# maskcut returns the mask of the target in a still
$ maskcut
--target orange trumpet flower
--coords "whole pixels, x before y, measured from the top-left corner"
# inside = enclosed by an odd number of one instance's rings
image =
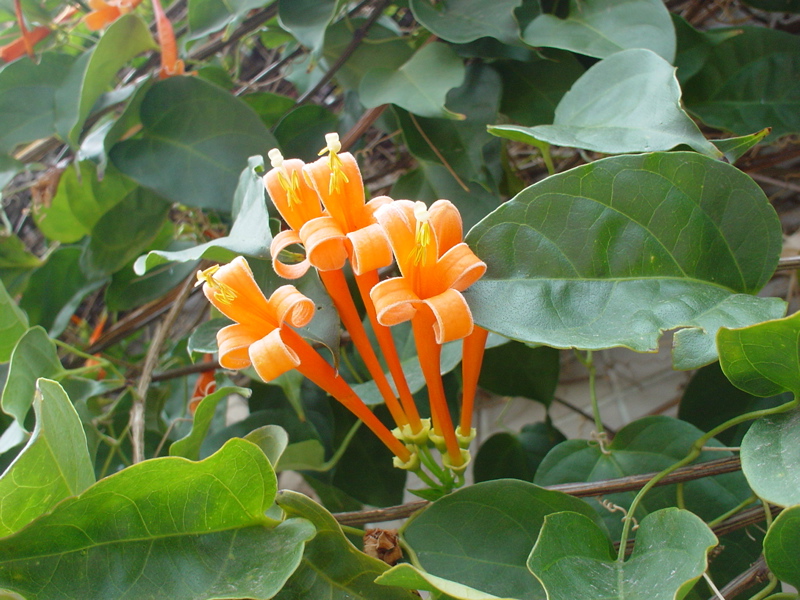
[[[15,0],[15,9],[20,28],[21,36],[0,48],[0,59],[6,62],[10,62],[27,54],[33,59],[34,53],[34,46],[49,36],[53,31],[50,27],[44,26],[39,26],[28,32],[24,22],[21,7],[19,0]],[[58,24],[62,23],[71,17],[78,10],[73,7],[67,7],[55,18],[54,23]]]
[[[398,402],[370,343],[351,296],[342,269],[349,257],[360,286],[372,279],[377,282],[376,268],[392,264],[391,248],[381,229],[372,216],[375,210],[392,200],[386,197],[377,198],[365,204],[362,180],[355,159],[349,154],[338,155],[338,135],[329,133],[327,150],[331,152],[330,157],[308,165],[297,159],[285,160],[277,149],[268,153],[274,168],[265,175],[264,181],[273,202],[291,229],[280,233],[273,239],[271,250],[275,272],[286,278],[301,277],[311,265],[318,269],[320,277],[335,305],[342,321],[362,357],[397,425],[402,428],[409,425],[414,434],[422,429],[417,410],[403,375],[390,333],[375,322],[375,328],[382,349],[387,337],[391,343],[391,354],[383,350],[403,403]],[[279,262],[280,253],[288,246],[297,243],[304,244],[307,257],[300,263],[289,265]],[[342,197],[341,203],[331,202],[331,190]],[[320,196],[327,201],[325,212],[320,203]],[[319,181],[324,182],[324,193],[319,190]]]
[[[220,330],[217,335],[220,365],[228,369],[241,369],[252,365],[263,380],[267,382],[294,368],[335,398],[364,422],[399,459],[400,466],[411,466],[414,456],[375,416],[341,377],[291,326],[302,327],[310,321],[315,311],[314,302],[289,285],[280,287],[267,299],[256,283],[247,261],[241,256],[226,265],[213,267],[197,273],[198,285],[202,283],[204,294],[216,308],[235,323]]]
[[[486,270],[486,266],[462,240],[462,223],[457,208],[447,200],[438,200],[428,210],[424,203],[402,200],[388,204],[376,212],[376,217],[389,237],[401,275],[381,282],[374,287],[370,294],[380,323],[389,326],[411,320],[419,358],[428,389],[435,434],[443,437],[450,465],[457,468],[465,464],[448,410],[439,368],[442,344],[469,336],[474,328],[471,312],[461,292],[478,280]]]
[[[93,10],[84,17],[84,21],[89,29],[95,31],[99,30],[116,21],[119,17],[132,11],[143,1],[141,0],[89,0],[88,4]]]

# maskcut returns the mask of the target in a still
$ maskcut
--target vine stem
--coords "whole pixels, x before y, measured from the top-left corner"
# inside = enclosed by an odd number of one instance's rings
[[[589,390],[593,417],[596,431],[599,437],[606,434],[600,414],[599,405],[597,397],[596,384],[596,367],[594,361],[593,352],[587,349],[585,359],[577,350],[576,353],[578,359],[587,369],[589,373]]]
[[[796,399],[777,407],[755,411],[740,415],[718,426],[696,440],[692,445],[686,457],[663,470],[651,479],[637,494],[632,502],[627,515],[623,520],[623,528],[620,540],[620,546],[617,558],[618,562],[623,562],[631,526],[636,509],[646,494],[651,489],[665,477],[680,468],[687,465],[696,459],[702,453],[702,448],[708,441],[729,428],[744,422],[762,417],[785,412],[800,405],[800,399]]]

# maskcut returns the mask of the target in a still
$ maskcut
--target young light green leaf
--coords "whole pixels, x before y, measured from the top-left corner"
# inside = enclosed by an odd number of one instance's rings
[[[228,386],[221,388],[203,398],[198,405],[195,412],[191,431],[187,436],[172,443],[169,449],[170,456],[184,457],[190,460],[197,460],[200,456],[200,448],[208,432],[218,404],[221,400],[226,399],[232,394],[238,394],[245,398],[249,398],[252,392],[246,388]]]
[[[769,127],[755,133],[747,135],[732,138],[713,140],[713,144],[722,152],[729,163],[734,163],[750,149],[759,143],[770,134],[771,130]]]
[[[447,92],[451,89],[461,85],[465,74],[465,68],[460,58],[447,45],[440,43],[431,43],[418,50],[408,61],[396,70],[378,67],[367,72],[359,85],[359,95],[363,104],[369,108],[391,103],[419,116],[428,117],[463,119],[463,115],[451,112],[444,105]]]
[[[222,262],[228,262],[238,255],[268,257],[271,238],[269,226],[269,217],[265,201],[265,189],[261,176],[264,166],[263,156],[253,156],[248,159],[248,165],[240,174],[234,197],[233,210],[234,220],[229,235],[180,251],[151,251],[146,255],[138,258],[134,266],[135,272],[141,275],[156,266],[170,261],[185,262],[197,260],[202,258]]]
[[[415,515],[401,531],[404,541],[413,553],[412,560],[415,565],[434,575],[469,586],[496,596],[530,600],[544,599],[544,593],[526,568],[526,560],[547,514],[560,511],[572,511],[585,515],[590,519],[597,518],[591,508],[581,500],[556,492],[548,491],[526,482],[515,480],[495,480],[463,488],[439,500]]]
[[[39,379],[33,405],[36,416],[36,424],[27,444],[0,478],[0,537],[5,537],[17,531],[65,498],[79,494],[95,482],[94,469],[88,453],[86,438],[80,419],[67,395],[58,383],[45,379]]]
[[[243,438],[256,445],[260,448],[276,471],[279,460],[287,448],[289,439],[286,430],[278,425],[266,425],[253,430]]]
[[[29,600],[43,600],[58,597],[104,600],[128,598],[162,598],[172,600],[235,598],[269,599],[278,592],[299,563],[305,542],[315,535],[313,525],[300,518],[277,523],[263,515],[276,496],[276,478],[265,456],[254,444],[236,438],[203,462],[194,463],[175,456],[144,461],[98,482],[77,497],[66,500],[13,536],[0,540],[0,587],[19,593]]]
[[[335,600],[371,600],[377,598],[388,600],[412,600],[416,597],[408,590],[380,587],[375,582],[376,577],[388,570],[386,563],[367,555],[355,548],[345,536],[341,528],[331,514],[321,506],[302,494],[288,490],[279,492],[276,502],[288,516],[306,519],[316,527],[317,534],[307,545],[299,566],[275,599],[282,600],[301,598]]]
[[[796,409],[790,412],[761,418],[752,425],[742,440],[741,449],[742,470],[754,492],[765,501],[781,506],[789,506],[800,504],[800,410]]]
[[[559,48],[594,57],[603,58],[625,49],[636,48],[650,49],[670,63],[674,60],[676,44],[675,34],[669,13],[661,0],[570,0],[569,15],[565,20],[550,14],[542,14],[535,18],[524,31],[523,39],[528,45]]]
[[[800,68],[800,39],[795,35],[763,27],[736,27],[734,35],[711,48],[702,69],[684,85],[684,99],[687,109],[708,125],[740,135],[746,135],[757,129],[772,127],[771,139],[800,131],[800,88],[787,82],[795,81],[794,75]]]
[[[771,572],[779,579],[796,588],[800,587],[800,564],[797,559],[797,549],[800,545],[800,506],[793,506],[780,514],[771,525],[764,540],[764,556]]]
[[[8,376],[2,394],[1,404],[4,412],[14,417],[20,425],[24,424],[27,414],[34,399],[36,380],[41,377],[52,379],[62,374],[64,370],[58,357],[54,343],[42,327],[32,327],[19,340],[11,355]]]
[[[8,294],[1,280],[0,282],[0,363],[6,362],[10,359],[12,352],[18,341],[28,329],[28,319],[24,312],[20,309]]]
[[[750,296],[770,278],[776,266],[781,237],[778,220],[762,191],[751,179],[730,165],[693,153],[672,152],[607,158],[551,177],[524,190],[516,198],[500,207],[470,231],[466,240],[488,266],[487,275],[464,293],[478,324],[513,339],[563,348],[572,347],[595,349],[622,346],[638,351],[655,351],[661,331],[684,326],[674,337],[673,361],[677,368],[695,368],[716,360],[715,332],[722,326],[741,326],[782,315],[783,301]]]
[[[482,0],[451,0],[443,5],[438,3],[434,6],[430,0],[411,0],[410,7],[416,19],[429,31],[446,41],[454,43],[467,43],[483,37],[492,37],[506,44],[520,44],[519,27],[514,16],[514,10],[521,4],[522,0],[501,0],[489,3]]]
[[[156,49],[157,47],[144,20],[136,14],[128,14],[121,17],[109,26],[98,43],[85,52],[75,60],[55,95],[56,110],[55,127],[61,137],[72,146],[77,146],[84,123],[96,101],[108,89],[119,70],[133,58],[144,51]]]
[[[646,598],[653,600],[682,600],[707,568],[707,554],[717,543],[717,539],[705,523],[691,512],[677,509],[665,509],[650,515],[641,521],[632,557],[623,563],[616,561],[610,540],[591,520],[580,514],[562,512],[548,516],[528,562],[529,568],[546,589],[548,600],[595,600],[600,597],[609,599]]]
[[[612,154],[668,150],[683,143],[704,154],[717,158],[723,154],[704,137],[696,125],[683,110],[680,103],[681,92],[673,67],[657,54],[645,49],[631,49],[616,53],[594,65],[579,78],[557,105],[553,125],[540,125],[528,128],[512,125],[489,126],[489,132],[507,138],[506,131],[517,133],[512,139],[525,141],[528,137],[555,145],[580,148]]]
[[[537,485],[547,486],[564,483],[597,481],[641,474],[659,472],[685,457],[703,432],[689,424],[666,416],[652,416],[636,420],[619,431],[612,441],[602,449],[596,444],[577,439],[564,442],[549,452],[539,467],[534,480]],[[740,472],[735,472],[685,483],[684,490],[686,508],[706,519],[711,520],[735,507],[750,496],[751,492]],[[657,510],[676,505],[677,499],[675,486],[660,486],[650,491],[641,502],[636,515],[638,519]],[[594,500],[589,501],[603,519],[615,539],[621,534],[620,515],[610,512]],[[604,495],[609,501],[624,508],[629,507],[635,492]],[[732,456],[728,451],[704,451],[697,460],[701,462]],[[707,446],[721,446],[715,441],[711,441]]]
[[[117,143],[110,151],[110,159],[124,173],[145,187],[149,187],[168,200],[191,206],[227,211],[231,210],[231,200],[242,170],[247,164],[248,157],[266,152],[277,145],[275,139],[248,105],[221,88],[197,78],[187,77],[172,77],[151,86],[141,103],[142,136]]]
[[[377,578],[376,583],[389,586],[396,586],[414,590],[424,590],[435,593],[445,594],[448,600],[515,600],[510,598],[501,599],[496,596],[480,591],[468,586],[430,574],[408,563],[403,563],[395,566]]]

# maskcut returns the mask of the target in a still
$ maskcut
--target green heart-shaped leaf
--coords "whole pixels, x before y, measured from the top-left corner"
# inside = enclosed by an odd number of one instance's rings
[[[172,77],[151,86],[141,102],[141,119],[143,131],[140,137],[119,142],[110,149],[110,158],[121,171],[142,185],[150,188],[171,201],[202,208],[230,211],[232,198],[242,170],[247,164],[248,157],[266,152],[278,144],[258,116],[248,105],[221,88],[194,77]]]
[[[683,110],[680,103],[681,91],[672,66],[654,52],[644,49],[631,49],[616,53],[596,64],[578,79],[557,105],[553,125],[540,125],[529,128],[511,125],[490,126],[489,131],[499,136],[530,143],[538,140],[559,146],[575,147],[612,154],[666,150],[685,144],[706,155],[718,158],[723,155],[715,146],[706,140],[696,125]]]
[[[625,562],[614,560],[613,546],[603,532],[591,520],[580,514],[562,512],[548,516],[528,562],[529,568],[546,589],[548,600],[594,600],[598,598],[619,599],[681,600],[707,568],[707,552],[717,544],[717,539],[705,523],[691,512],[677,509],[663,509],[643,519],[637,531],[633,555]]]
[[[486,217],[467,236],[468,243],[489,267],[485,277],[464,292],[477,324],[517,340],[563,348],[572,347],[595,349],[622,346],[638,351],[656,351],[661,331],[683,326],[674,336],[673,361],[677,368],[695,368],[716,359],[715,333],[722,326],[743,326],[781,315],[785,307],[781,300],[751,297],[773,275],[782,239],[778,219],[760,188],[748,177],[730,165],[697,154],[674,152],[608,158],[558,174],[530,187]]]
[[[450,0],[446,3],[434,5],[428,0],[411,0],[410,7],[416,19],[427,29],[444,40],[455,43],[467,43],[483,37],[492,37],[506,44],[519,44],[519,27],[514,16],[514,10],[521,4],[522,0],[501,0],[489,3],[482,0]]]
[[[800,409],[791,412],[764,417],[755,422],[744,436],[741,446],[742,469],[751,487],[763,500],[782,506],[791,506],[800,503]]]
[[[800,587],[800,563],[797,559],[797,550],[800,545],[800,506],[795,506],[782,512],[771,525],[764,540],[764,557],[772,573],[781,580],[795,587]]]

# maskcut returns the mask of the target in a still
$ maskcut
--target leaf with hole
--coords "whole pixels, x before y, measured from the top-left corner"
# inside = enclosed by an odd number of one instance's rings
[[[666,329],[683,328],[674,335],[673,364],[681,369],[695,368],[716,360],[715,333],[722,326],[743,326],[779,316],[785,311],[782,300],[752,297],[768,280],[776,267],[781,237],[779,222],[762,191],[751,179],[730,165],[693,153],[674,152],[611,157],[552,176],[530,187],[493,212],[470,231],[466,240],[488,267],[486,275],[464,293],[477,324],[513,339],[563,348],[597,349],[622,346],[641,352],[656,351],[659,335]]]

